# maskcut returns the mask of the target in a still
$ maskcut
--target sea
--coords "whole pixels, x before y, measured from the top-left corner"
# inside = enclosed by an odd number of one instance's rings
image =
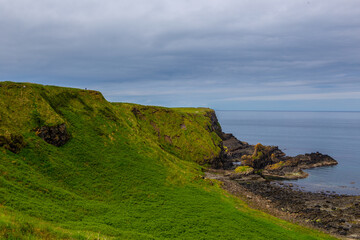
[[[318,152],[329,155],[339,162],[337,166],[322,167],[305,170],[309,174],[308,178],[296,180],[286,181],[305,191],[318,192],[324,192],[351,195],[360,195],[360,112],[302,112],[280,111],[223,111],[217,110],[216,113],[220,123],[224,132],[231,133],[240,140],[252,144],[261,143],[265,145],[270,145],[277,146],[289,156],[294,156],[305,153]]]

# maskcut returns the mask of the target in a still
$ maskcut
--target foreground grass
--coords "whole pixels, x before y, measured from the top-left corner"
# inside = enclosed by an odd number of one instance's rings
[[[107,102],[99,92],[28,84],[7,83],[0,83],[0,135],[17,134],[24,136],[27,146],[17,154],[0,147],[0,237],[8,239],[332,239],[328,235],[280,220],[258,211],[250,209],[246,204],[223,191],[218,182],[202,179],[201,164],[205,164],[219,154],[219,137],[213,132],[209,131],[209,118],[205,116],[209,109],[173,109]],[[56,147],[46,143],[37,136],[34,129],[42,125],[55,125],[65,122],[73,138],[62,147]]]

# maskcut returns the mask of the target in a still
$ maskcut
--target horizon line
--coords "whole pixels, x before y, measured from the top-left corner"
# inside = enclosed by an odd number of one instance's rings
[[[216,111],[240,111],[257,112],[354,112],[352,113],[360,112],[360,110],[234,110],[230,110],[214,109]]]

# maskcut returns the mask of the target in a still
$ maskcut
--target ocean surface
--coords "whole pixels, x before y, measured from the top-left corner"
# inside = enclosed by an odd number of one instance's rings
[[[306,179],[287,181],[295,184],[298,188],[309,191],[318,192],[325,191],[335,192],[339,194],[360,195],[360,112],[285,112],[263,111],[218,111],[216,113],[220,123],[224,132],[231,133],[241,141],[245,141],[251,144],[261,143],[267,145],[273,145],[277,146],[289,156],[294,156],[300,154],[315,152],[319,152],[329,155],[338,161],[339,165],[328,167],[323,167],[304,170],[310,174]]]

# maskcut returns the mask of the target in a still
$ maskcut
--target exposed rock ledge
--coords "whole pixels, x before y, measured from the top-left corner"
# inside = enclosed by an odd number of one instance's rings
[[[265,146],[259,143],[256,145],[249,145],[248,143],[240,141],[231,134],[222,133],[223,145],[225,151],[224,156],[224,166],[228,166],[228,169],[236,169],[234,163],[240,164],[245,167],[246,166],[254,169],[251,174],[243,173],[247,171],[238,171],[232,175],[233,178],[241,178],[245,177],[249,179],[249,175],[259,175],[264,178],[273,179],[296,179],[308,177],[308,174],[301,170],[310,168],[335,165],[339,163],[331,157],[320,153],[320,152],[300,155],[293,157],[288,156],[276,146]]]
[[[37,129],[36,134],[48,143],[58,147],[62,146],[70,140],[70,135],[68,132],[65,124],[59,124],[61,125],[51,126],[42,126],[41,128]]]

